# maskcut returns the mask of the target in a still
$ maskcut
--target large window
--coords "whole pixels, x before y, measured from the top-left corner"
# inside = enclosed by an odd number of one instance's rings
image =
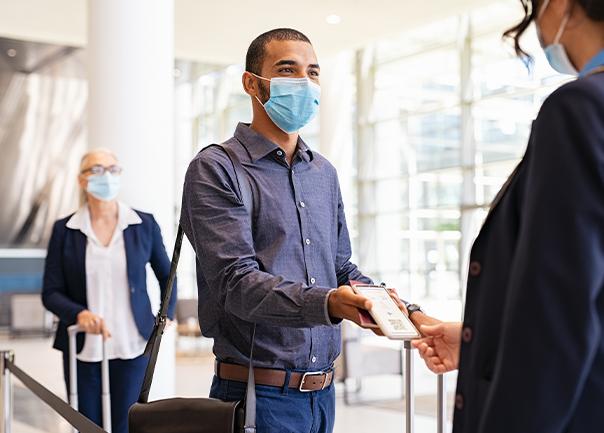
[[[514,23],[518,11],[502,4],[495,4],[464,16],[452,17],[367,48],[357,56],[357,92],[371,97],[358,99],[357,122],[361,124],[356,150],[357,162],[357,197],[355,242],[361,266],[377,278],[400,288],[404,296],[420,301],[449,300],[460,305],[464,291],[464,279],[470,247],[486,215],[490,203],[524,153],[532,121],[545,97],[565,80],[549,68],[531,28],[524,40],[525,48],[535,55],[535,63],[530,69],[512,53],[511,46],[501,40],[502,31]]]

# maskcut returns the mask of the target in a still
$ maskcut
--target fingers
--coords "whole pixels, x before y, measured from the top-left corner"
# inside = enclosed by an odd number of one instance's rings
[[[408,316],[408,312],[406,306],[398,296],[398,295],[394,289],[389,288],[387,290],[389,293],[391,297],[395,302],[399,308],[404,314]]]
[[[99,334],[102,334],[104,340],[111,338],[111,334],[106,325],[103,319],[100,319],[100,327]]]
[[[369,310],[372,308],[372,304],[370,300],[364,296],[355,293],[350,286],[342,286],[337,290],[341,292],[342,299],[342,303],[362,309]]]
[[[436,337],[438,337],[444,335],[445,329],[445,327],[443,323],[436,323],[438,324],[430,325],[421,325],[419,329],[423,336]]]

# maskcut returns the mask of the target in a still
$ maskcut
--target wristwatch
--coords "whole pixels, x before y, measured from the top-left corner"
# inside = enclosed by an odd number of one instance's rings
[[[411,317],[413,313],[418,312],[423,313],[423,311],[419,305],[415,304],[409,304],[406,306],[408,313],[408,317]]]

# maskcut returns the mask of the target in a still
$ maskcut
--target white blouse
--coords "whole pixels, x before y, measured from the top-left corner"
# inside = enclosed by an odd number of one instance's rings
[[[86,258],[85,262],[88,310],[102,317],[111,335],[107,342],[107,353],[108,359],[134,359],[143,353],[146,342],[140,334],[135,323],[131,308],[126,256],[123,232],[129,225],[141,224],[142,220],[132,209],[119,202],[118,209],[118,222],[110,243],[106,247],[99,242],[92,228],[90,214],[87,204],[78,210],[67,223],[68,228],[79,230],[87,236]],[[102,339],[100,335],[86,334],[84,347],[77,357],[80,361],[93,362],[98,362],[102,360]]]

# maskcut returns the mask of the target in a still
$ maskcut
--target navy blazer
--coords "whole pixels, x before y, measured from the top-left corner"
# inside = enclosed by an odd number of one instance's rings
[[[68,351],[68,342],[67,327],[75,323],[78,314],[87,308],[87,300],[85,258],[86,253],[87,237],[79,230],[69,229],[66,225],[71,216],[55,222],[48,247],[43,280],[42,299],[44,306],[60,319],[53,348],[63,351]],[[162,297],[167,286],[171,263],[164,246],[159,226],[152,214],[136,211],[143,223],[128,226],[123,233],[126,252],[128,283],[129,281],[131,307],[136,325],[141,336],[148,341],[151,334],[155,320],[147,292],[147,277],[146,266],[149,262],[160,284]],[[169,318],[173,318],[176,300],[176,283],[175,281],[168,311]],[[84,342],[84,334],[78,334],[77,347],[78,354],[82,350]]]
[[[471,253],[454,420],[454,433],[601,433],[604,429],[604,82],[604,74],[596,74],[570,83],[555,91],[545,102],[533,126],[526,154],[503,194],[499,195],[472,249]]]

